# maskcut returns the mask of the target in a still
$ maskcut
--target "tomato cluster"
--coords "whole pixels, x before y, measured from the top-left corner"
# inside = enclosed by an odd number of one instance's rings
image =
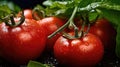
[[[61,19],[57,17],[46,17],[42,19],[38,20],[35,20],[33,17],[31,8],[26,10],[24,10],[24,13],[25,19],[23,23],[21,25],[13,27],[10,26],[5,23],[1,23],[0,26],[0,56],[11,62],[12,62],[16,64],[25,64],[30,60],[34,60],[39,57],[40,57],[43,52],[53,52],[54,56],[60,64],[62,64],[66,66],[71,66],[75,67],[86,66],[86,67],[90,66],[94,66],[102,60],[104,53],[105,50],[103,49],[108,49],[112,50],[115,45],[115,40],[116,32],[112,26],[111,26],[107,20],[103,19],[98,20],[90,26],[90,29],[87,34],[84,35],[84,34],[79,38],[73,38],[71,39],[65,36],[61,36],[64,35],[64,32],[60,32],[58,33],[53,37],[49,39],[46,37],[48,36],[57,30],[66,23],[65,20]],[[73,30],[69,31],[64,30],[68,35],[72,37],[75,35]],[[19,18],[14,18],[15,21],[19,21]],[[86,26],[85,25],[84,30],[86,30],[89,28]]]

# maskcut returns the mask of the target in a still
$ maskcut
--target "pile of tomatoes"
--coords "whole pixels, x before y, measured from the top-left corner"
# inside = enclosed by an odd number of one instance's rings
[[[31,60],[37,60],[42,62],[43,58],[44,57],[48,57],[49,53],[54,59],[51,60],[55,61],[59,66],[59,64],[68,67],[90,67],[95,66],[101,61],[102,61],[105,54],[113,54],[115,49],[115,43],[116,31],[112,26],[107,20],[103,18],[99,19],[91,25],[89,30],[87,34],[83,35],[79,38],[73,38],[71,39],[64,36],[64,32],[68,34],[70,35],[68,36],[73,36],[75,35],[73,30],[66,28],[61,32],[57,33],[56,35],[49,39],[47,37],[58,29],[66,23],[66,19],[62,19],[57,17],[48,17],[42,18],[39,20],[35,20],[32,14],[32,10],[30,9],[26,9],[25,11],[24,9],[24,14],[25,18],[24,21],[21,25],[15,26],[8,25],[5,23],[1,23],[0,26],[0,56],[9,62],[15,64],[26,64]],[[15,23],[17,24],[17,22],[21,19],[19,18],[14,18]],[[84,26],[84,31],[88,29],[88,26]],[[77,27],[80,28],[82,27]]]

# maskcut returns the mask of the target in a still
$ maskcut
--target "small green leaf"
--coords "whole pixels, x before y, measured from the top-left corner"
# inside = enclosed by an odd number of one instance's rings
[[[89,21],[91,21],[96,20],[96,19],[98,15],[98,13],[96,12],[92,12],[90,13],[89,14]]]
[[[0,5],[0,22],[4,21],[4,18],[12,13],[11,9],[6,5],[2,5],[1,7]]]
[[[40,63],[40,62],[33,61],[29,61],[28,65],[26,66],[29,67],[51,67],[49,65]]]

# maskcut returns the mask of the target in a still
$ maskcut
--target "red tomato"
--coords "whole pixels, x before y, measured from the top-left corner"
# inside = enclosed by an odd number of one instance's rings
[[[21,25],[16,27],[12,27],[8,26],[4,23],[1,23],[0,26],[0,53],[1,53],[0,55],[7,60],[13,63],[18,64],[23,64],[27,63],[30,59],[31,60],[38,58],[43,51],[44,47],[45,49],[46,38],[47,40],[46,35],[44,29],[41,27],[39,25],[35,20],[29,19],[25,19],[24,23]]]
[[[92,66],[96,64],[101,60],[103,56],[104,50],[101,40],[97,37],[96,36],[89,33],[89,34],[86,35],[81,38],[77,39],[71,39],[71,40],[66,38],[62,36],[58,38],[54,46],[54,54],[59,63],[62,64],[74,67],[84,67],[84,66],[88,67]]]
[[[24,12],[25,18],[32,19],[33,18],[32,15],[32,10],[30,9],[25,9]]]
[[[43,20],[38,21],[40,24],[44,26],[45,30],[47,30],[47,35],[49,35],[53,33],[55,31],[61,26],[64,24],[63,20],[60,19],[56,17],[48,17],[46,18],[41,19]],[[56,35],[52,38],[51,39],[47,39],[47,47],[46,45],[47,50],[53,50],[53,46],[55,42],[57,39],[61,34],[60,33]]]
[[[32,19],[33,19],[32,12],[32,10],[30,9],[24,9],[24,14],[25,18]],[[20,13],[19,11],[18,16],[21,16],[21,12]]]
[[[90,31],[89,32],[93,34],[98,36],[101,40],[102,41],[105,48],[106,49],[110,49],[111,51],[111,48],[115,48],[115,42],[116,36],[116,32],[114,28],[112,26],[107,20],[103,19],[99,19],[95,24],[91,25]]]

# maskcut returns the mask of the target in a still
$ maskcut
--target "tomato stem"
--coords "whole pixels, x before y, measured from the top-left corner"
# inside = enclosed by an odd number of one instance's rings
[[[25,20],[24,11],[22,11],[22,15],[19,21],[17,22],[19,23],[14,26],[19,26],[23,23],[24,23]]]
[[[62,26],[59,28],[54,32],[50,35],[49,34],[48,38],[51,38],[58,33],[64,30],[72,21],[77,11],[78,7],[77,5],[74,9],[74,10],[71,16],[67,22]]]
[[[82,17],[83,23],[81,28],[79,32],[79,38],[86,35],[89,31],[90,27],[90,23],[89,18],[87,13],[84,18],[82,15]],[[86,31],[84,31],[84,30],[86,23],[88,26]]]
[[[92,24],[88,23],[88,25],[87,29],[84,34],[84,36],[88,33],[90,29],[90,25]]]
[[[19,21],[16,23],[12,14],[10,17],[10,21],[12,22],[5,21],[5,24],[11,27],[15,27],[20,25],[25,21],[24,12],[22,10],[22,15]]]
[[[63,37],[70,39],[75,39],[75,37],[68,34],[69,33],[61,32],[63,33]]]
[[[32,10],[32,15],[34,19],[39,20],[45,17],[45,12],[42,7],[38,6]]]
[[[84,29],[86,22],[84,18],[83,17],[83,23],[81,28],[79,32],[79,38],[83,36],[84,32],[83,34],[84,31]]]
[[[75,36],[75,38],[79,38],[78,27],[75,26],[74,30]]]
[[[12,26],[13,25],[15,25],[14,17],[12,16],[10,18]]]

